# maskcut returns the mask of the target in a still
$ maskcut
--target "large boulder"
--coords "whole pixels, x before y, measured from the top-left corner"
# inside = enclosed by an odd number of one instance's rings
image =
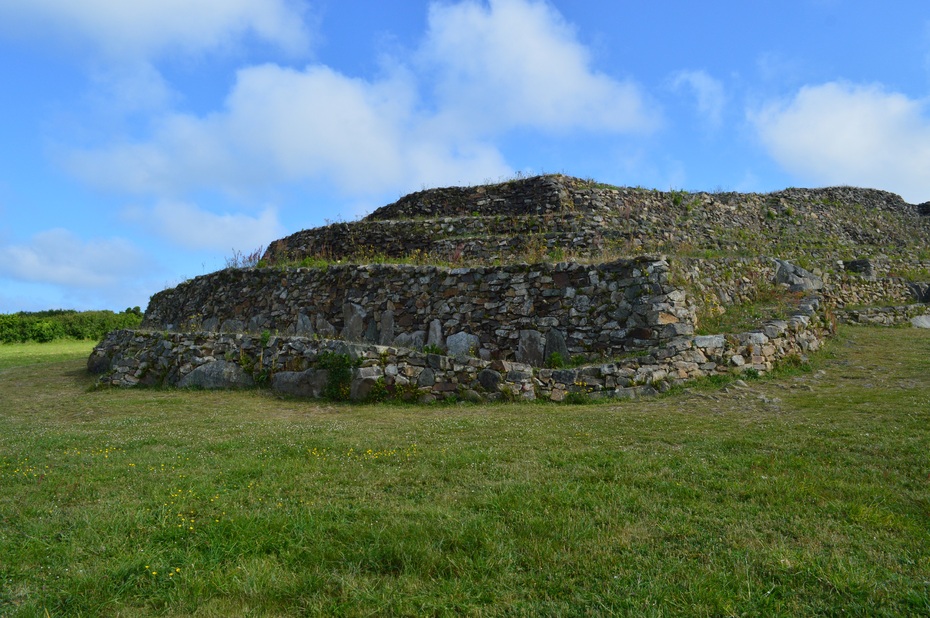
[[[912,318],[910,321],[913,327],[926,329],[930,329],[930,315],[923,315]]]
[[[452,357],[461,360],[477,356],[480,339],[476,335],[465,332],[458,332],[448,337],[446,341],[447,354]]]
[[[208,389],[225,389],[246,388],[254,386],[254,380],[238,364],[222,360],[217,360],[200,365],[180,380],[177,385],[182,388],[190,387]]]
[[[801,267],[784,260],[775,259],[777,266],[775,277],[775,282],[779,284],[786,284],[791,292],[802,292],[819,290],[823,288],[823,281],[817,276]]]

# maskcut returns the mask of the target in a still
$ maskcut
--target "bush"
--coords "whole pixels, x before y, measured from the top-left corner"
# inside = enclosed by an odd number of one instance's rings
[[[142,313],[139,307],[134,307],[117,314],[108,310],[79,312],[72,310],[54,310],[38,312],[21,312],[13,314],[0,314],[0,343],[20,343],[30,341],[44,343],[66,338],[82,340],[98,340],[112,330],[137,327],[142,322]]]

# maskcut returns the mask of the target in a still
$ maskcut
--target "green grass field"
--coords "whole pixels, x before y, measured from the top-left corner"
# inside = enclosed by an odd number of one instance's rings
[[[0,616],[594,615],[687,616],[930,615],[930,330],[845,328],[808,372],[714,390],[706,386],[647,401],[567,406],[550,405],[347,406],[278,399],[263,391],[93,390],[83,365],[92,343],[0,347]]]

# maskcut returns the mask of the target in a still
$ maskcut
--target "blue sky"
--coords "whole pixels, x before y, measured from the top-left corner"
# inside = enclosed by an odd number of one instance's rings
[[[925,0],[867,1],[830,0],[645,1],[561,0],[81,0],[5,0],[0,9],[0,311],[145,307],[152,293],[223,266],[234,251],[248,252],[286,234],[338,220],[351,220],[421,188],[496,181],[520,173],[560,172],[610,183],[663,189],[769,191],[792,186],[856,185],[895,191],[914,204],[930,200],[930,7]]]

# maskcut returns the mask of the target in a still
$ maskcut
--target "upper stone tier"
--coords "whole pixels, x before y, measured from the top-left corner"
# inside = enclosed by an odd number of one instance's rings
[[[575,206],[573,193],[590,187],[591,183],[563,175],[544,175],[496,184],[471,187],[453,187],[424,190],[410,194],[389,205],[377,209],[364,219],[371,221],[395,220],[423,218],[482,216],[513,216],[542,215],[574,210]]]
[[[930,244],[930,221],[928,205],[913,206],[894,194],[878,190],[841,187],[818,189],[789,189],[768,194],[662,192],[654,190],[615,187],[562,175],[547,175],[482,186],[432,189],[410,194],[356,222],[339,223],[298,232],[271,244],[263,257],[267,263],[299,262],[307,258],[367,262],[385,258],[415,258],[422,263],[455,263],[470,260],[486,263],[557,260],[569,257],[592,258],[648,252],[703,255],[778,255],[785,258],[845,259],[876,256],[891,250],[903,257],[913,257]]]

